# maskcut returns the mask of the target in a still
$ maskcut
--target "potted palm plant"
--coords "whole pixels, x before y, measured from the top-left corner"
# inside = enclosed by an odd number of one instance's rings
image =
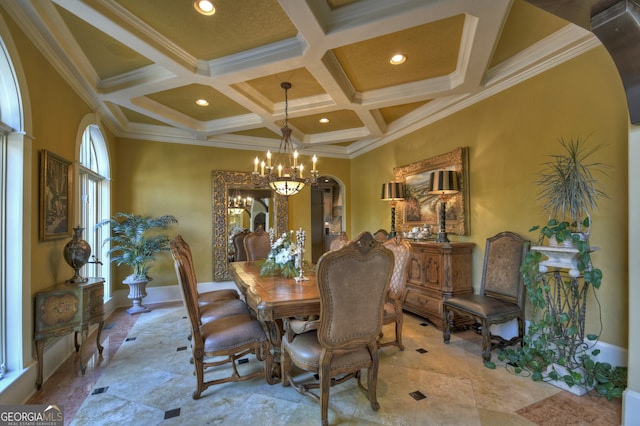
[[[147,275],[152,263],[158,253],[169,250],[169,236],[157,232],[169,227],[170,225],[178,222],[174,216],[166,215],[155,218],[151,217],[119,212],[112,217],[101,222],[95,226],[100,227],[110,225],[112,235],[104,240],[103,245],[110,242],[111,246],[107,253],[111,261],[118,266],[123,265],[129,266],[133,273],[126,277],[123,283],[129,285],[130,291],[128,298],[132,300],[133,306],[126,311],[130,314],[136,314],[150,311],[149,309],[141,304],[141,300],[146,296],[146,285],[152,278]]]
[[[586,149],[586,139],[577,138],[566,141],[561,138],[559,143],[564,149],[563,153],[551,156],[551,160],[544,163],[537,182],[539,189],[538,199],[543,202],[543,208],[548,214],[550,219],[555,219],[555,223],[543,229],[545,235],[552,239],[551,244],[556,244],[553,240],[555,233],[554,227],[566,222],[561,228],[569,228],[575,231],[581,239],[588,240],[589,232],[591,225],[591,217],[590,212],[597,207],[597,201],[600,196],[607,197],[598,187],[594,172],[604,172],[606,166],[598,162],[591,162],[590,158],[600,147]],[[570,241],[565,240],[569,245]]]
[[[569,141],[559,140],[565,153],[551,156],[552,160],[546,163],[537,183],[540,189],[539,197],[549,215],[548,223],[541,228],[534,226],[531,231],[540,230],[538,245],[531,247],[521,266],[528,298],[533,308],[523,347],[501,350],[498,358],[506,362],[517,373],[527,371],[533,379],[547,381],[576,394],[581,395],[594,388],[608,398],[620,397],[626,384],[626,370],[596,361],[599,350],[594,348],[600,335],[585,332],[585,324],[588,293],[601,287],[602,272],[592,264],[591,253],[596,249],[589,244],[589,231],[591,227],[591,211],[597,207],[598,198],[606,195],[598,189],[594,173],[603,172],[606,166],[597,162],[590,162],[589,158],[598,148],[587,149],[583,138]],[[557,244],[545,244],[546,240],[556,239]]]

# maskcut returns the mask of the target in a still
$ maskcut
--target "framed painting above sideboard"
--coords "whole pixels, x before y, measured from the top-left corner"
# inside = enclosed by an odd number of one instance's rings
[[[459,147],[452,151],[410,164],[394,168],[393,171],[395,179],[405,183],[405,200],[397,205],[396,227],[400,232],[407,231],[413,227],[432,226],[435,230],[438,225],[438,221],[440,205],[440,196],[428,193],[430,173],[439,170],[455,170],[458,174],[460,193],[446,197],[446,232],[459,235],[469,235],[469,196],[468,147]]]

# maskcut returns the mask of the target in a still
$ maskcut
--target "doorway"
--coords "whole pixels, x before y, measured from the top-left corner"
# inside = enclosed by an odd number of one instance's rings
[[[318,259],[328,250],[332,239],[339,235],[344,229],[343,219],[344,194],[343,186],[334,178],[327,176],[322,176],[318,178],[318,184],[311,187],[311,257],[313,263],[317,263]]]

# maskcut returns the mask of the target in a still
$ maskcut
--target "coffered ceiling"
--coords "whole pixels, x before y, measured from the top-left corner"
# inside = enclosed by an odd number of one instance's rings
[[[119,137],[243,149],[278,149],[284,116],[284,93],[280,82],[287,81],[293,85],[288,94],[289,126],[293,128],[293,142],[302,153],[351,158],[389,142],[600,45],[591,33],[521,0],[441,0],[213,0],[217,12],[211,16],[199,15],[190,0],[0,0],[1,4],[60,73],[100,115],[104,123]],[[390,65],[389,58],[399,52],[408,57],[402,65]],[[209,106],[196,106],[196,99],[207,99]]]

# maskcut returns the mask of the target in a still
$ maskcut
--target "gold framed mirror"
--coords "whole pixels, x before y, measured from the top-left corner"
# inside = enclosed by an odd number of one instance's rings
[[[213,230],[212,245],[214,281],[223,281],[232,280],[228,271],[229,253],[229,243],[230,237],[228,204],[229,196],[237,191],[260,189],[253,184],[251,174],[247,172],[223,171],[217,170],[212,172],[212,224]],[[273,210],[269,227],[274,227],[277,235],[288,231],[288,198],[272,192],[272,199]]]

